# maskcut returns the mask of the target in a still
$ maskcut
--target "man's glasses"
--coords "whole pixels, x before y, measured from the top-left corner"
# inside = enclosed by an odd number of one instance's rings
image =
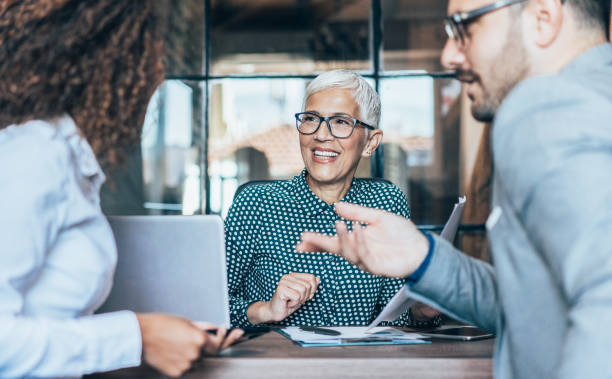
[[[459,48],[465,47],[467,32],[467,26],[478,18],[486,14],[511,5],[527,1],[528,0],[500,0],[489,5],[478,8],[468,12],[458,12],[449,16],[444,19],[444,28],[449,38],[453,39]]]
[[[351,136],[357,124],[359,124],[370,129],[374,129],[376,128],[350,116],[337,116],[323,117],[311,112],[295,113],[297,130],[302,134],[309,135],[316,133],[323,122],[326,122],[329,131],[331,135],[337,138],[347,138]]]

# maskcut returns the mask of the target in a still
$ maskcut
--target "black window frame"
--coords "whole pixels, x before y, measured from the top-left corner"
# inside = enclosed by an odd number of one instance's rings
[[[227,79],[313,79],[318,75],[314,74],[303,75],[299,74],[263,74],[241,75],[212,75],[210,70],[212,55],[211,30],[211,0],[203,0],[204,4],[204,73],[200,75],[166,75],[165,80],[182,80],[202,83],[204,100],[203,119],[202,124],[194,126],[193,134],[202,138],[202,148],[199,155],[200,179],[203,186],[205,197],[201,199],[200,213],[208,214],[212,213],[210,205],[211,196],[208,155],[209,149],[209,142],[210,106],[209,102],[211,81]],[[380,95],[380,82],[384,79],[395,78],[428,77],[434,79],[442,79],[455,78],[454,72],[428,72],[413,70],[384,72],[381,62],[381,56],[383,52],[383,16],[381,0],[370,0],[370,57],[372,69],[370,73],[361,73],[362,76],[373,80],[375,89]],[[371,164],[370,173],[373,178],[384,178],[384,149],[378,148],[371,158]]]

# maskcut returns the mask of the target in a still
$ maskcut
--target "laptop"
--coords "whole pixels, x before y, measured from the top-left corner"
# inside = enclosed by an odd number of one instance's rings
[[[228,327],[230,323],[223,222],[219,216],[110,216],[108,220],[114,233],[118,250],[118,260],[113,287],[109,296],[97,313],[121,310],[131,310],[135,312],[160,312],[181,316],[194,321],[207,321]]]

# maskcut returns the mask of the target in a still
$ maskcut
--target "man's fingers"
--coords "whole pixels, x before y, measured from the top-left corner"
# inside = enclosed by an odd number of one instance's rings
[[[342,248],[342,253],[341,255],[351,263],[357,265],[359,264],[359,258],[356,254],[356,248],[353,236],[348,231],[348,229],[345,223],[341,221],[337,221],[335,226],[337,234],[340,244]]]
[[[364,228],[358,223],[353,224],[353,230],[355,245],[356,245],[357,255],[359,258],[359,265],[361,270],[367,271],[367,263],[369,262],[369,258],[370,252],[367,246],[367,243],[364,234]]]
[[[304,232],[301,237],[301,242],[296,245],[296,251],[307,252],[327,252],[343,256],[342,251],[344,247],[337,237],[320,234],[312,232]],[[337,214],[342,217],[349,220],[355,220],[369,224],[373,224],[377,222],[381,216],[387,213],[384,211],[342,202],[335,205],[335,209]],[[338,222],[335,226],[337,230]]]
[[[385,211],[380,210],[361,206],[359,205],[344,202],[340,202],[335,204],[335,211],[339,216],[349,220],[359,221],[364,222],[370,224],[376,223],[379,219],[380,216],[385,214]]]
[[[338,240],[335,236],[329,236],[322,234],[311,232],[304,232],[301,237],[301,242],[296,245],[295,249],[299,252],[328,252],[340,255],[340,246]]]

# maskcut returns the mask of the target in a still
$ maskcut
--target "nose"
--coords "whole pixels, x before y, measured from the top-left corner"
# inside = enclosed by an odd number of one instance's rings
[[[441,63],[443,67],[450,70],[454,70],[459,68],[465,63],[466,59],[464,52],[460,49],[455,40],[451,38],[447,38],[447,40],[444,46],[441,56]]]
[[[314,138],[319,141],[327,141],[333,139],[333,136],[331,135],[329,122],[321,119],[321,124],[318,129],[315,133]]]

